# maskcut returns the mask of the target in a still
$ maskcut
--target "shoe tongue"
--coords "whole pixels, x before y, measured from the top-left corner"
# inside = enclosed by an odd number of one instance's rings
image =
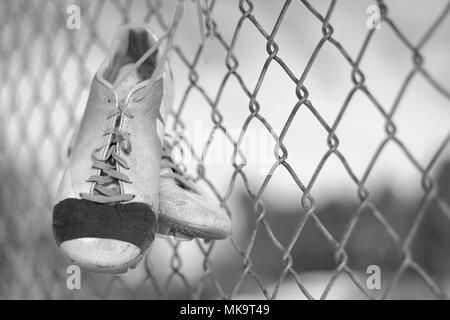
[[[140,60],[157,42],[157,40],[144,25],[137,27],[127,27],[119,30],[116,35],[110,48],[110,54],[98,73],[99,78],[112,85],[114,91],[120,87],[124,87],[121,82],[132,82],[128,79],[132,79],[133,85],[127,85],[128,92],[125,94],[119,93],[121,100],[127,97],[128,93],[139,84],[146,81],[146,85],[151,85],[159,77],[152,77],[156,73],[161,73],[162,67],[158,64],[163,64],[158,48],[149,56],[144,60]]]
[[[139,75],[135,72],[131,72],[122,82],[117,88],[117,95],[118,93],[120,103],[124,103],[130,91],[140,82]],[[120,70],[118,76],[118,78],[120,78],[125,74],[129,72],[133,67],[133,63],[131,63],[124,65]]]

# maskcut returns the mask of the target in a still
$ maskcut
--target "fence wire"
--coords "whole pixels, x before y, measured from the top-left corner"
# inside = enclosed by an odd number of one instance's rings
[[[450,140],[450,134],[445,138],[427,164],[422,163],[398,136],[394,117],[405,94],[413,79],[421,76],[441,96],[450,101],[449,90],[427,71],[423,49],[449,14],[450,2],[446,4],[417,43],[411,42],[390,15],[388,1],[376,1],[383,27],[391,29],[398,40],[411,54],[411,69],[406,75],[392,105],[383,105],[372,91],[360,66],[371,42],[376,36],[377,29],[368,29],[356,55],[352,57],[335,36],[332,17],[339,2],[331,0],[323,14],[312,1],[301,0],[301,6],[321,25],[321,35],[304,69],[299,73],[280,57],[277,35],[294,0],[284,1],[272,28],[264,28],[256,11],[260,1],[240,0],[235,3],[240,16],[228,41],[215,18],[225,13],[216,10],[217,0],[200,2],[207,42],[198,41],[192,57],[181,45],[175,45],[172,58],[182,65],[187,76],[187,86],[175,88],[180,98],[170,117],[170,131],[180,138],[184,147],[197,162],[195,176],[217,197],[233,221],[238,218],[232,208],[231,199],[236,185],[242,184],[253,205],[254,227],[245,244],[237,240],[234,229],[229,241],[233,250],[240,258],[241,269],[232,282],[224,283],[216,269],[218,244],[194,240],[202,259],[196,267],[201,273],[193,280],[183,272],[187,263],[181,252],[185,244],[164,239],[164,251],[170,252],[169,259],[163,262],[154,257],[154,248],[150,249],[138,272],[132,276],[115,276],[83,274],[81,291],[66,289],[66,264],[57,254],[51,236],[50,219],[53,197],[67,159],[66,148],[72,130],[78,126],[92,75],[92,62],[109,51],[102,20],[112,20],[115,26],[138,20],[131,14],[135,5],[143,7],[139,21],[155,24],[163,32],[168,26],[167,6],[173,7],[173,2],[158,0],[134,1],[5,1],[0,1],[0,166],[2,210],[0,214],[0,298],[198,298],[212,297],[230,299],[237,297],[248,285],[263,298],[276,299],[284,283],[294,280],[299,289],[297,298],[326,299],[340,276],[346,275],[366,298],[388,298],[405,272],[412,272],[422,279],[437,298],[448,298],[442,283],[434,279],[414,258],[411,247],[431,205],[436,205],[449,218],[450,206],[442,199],[432,174]],[[415,210],[413,223],[404,237],[395,230],[372,198],[367,182],[377,162],[388,145],[397,145],[421,177],[422,196]],[[362,215],[371,214],[392,239],[396,250],[401,251],[401,262],[378,297],[368,288],[360,273],[350,267],[347,245]],[[384,120],[384,135],[361,176],[356,173],[339,147],[338,130],[352,100],[357,93],[364,95]],[[338,238],[330,232],[317,213],[317,207],[312,191],[323,168],[332,157],[338,159],[357,189],[358,206],[347,223],[343,234]],[[310,96],[305,82],[324,45],[331,46],[352,68],[349,80],[352,84],[333,122],[327,122]],[[301,272],[295,270],[292,252],[308,222],[314,224],[333,249],[336,266],[320,295],[314,295],[305,283]],[[326,134],[327,149],[308,182],[299,178],[299,169],[291,163],[285,138],[300,109],[308,110]],[[271,180],[284,169],[298,187],[303,214],[299,216],[288,243],[281,243],[266,216],[267,208],[263,197]],[[280,66],[295,86],[296,103],[292,108],[280,132],[274,129],[269,118],[264,117],[261,108],[260,93],[270,65]],[[248,128],[256,122],[267,129],[276,145],[273,162],[259,187],[255,189],[246,170],[245,151],[241,148]],[[235,46],[242,35],[243,25],[254,27],[266,45],[267,56],[253,86],[244,79]],[[224,119],[221,101],[228,83],[236,80],[248,100],[248,112],[237,138],[229,133]],[[217,135],[222,135],[234,151],[225,193],[220,191],[203,161]],[[209,107],[211,128],[203,150],[196,150],[186,134],[185,114],[197,107],[190,102],[193,95],[199,96]],[[257,236],[262,233],[268,237],[280,255],[282,268],[276,279],[270,283],[261,278],[251,257]],[[210,41],[216,41],[223,50],[225,73],[216,93],[209,91],[202,85],[202,80],[209,81],[200,69]],[[67,6],[75,3],[81,7],[83,37],[75,39],[66,27]],[[166,272],[162,276],[156,267],[162,263]],[[186,1],[186,6],[196,4]]]

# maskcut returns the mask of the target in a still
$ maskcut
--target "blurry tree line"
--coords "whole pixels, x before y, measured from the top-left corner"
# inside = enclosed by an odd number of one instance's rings
[[[47,203],[41,208],[41,204],[46,201],[29,192],[29,179],[22,177],[17,171],[3,163],[0,167],[0,298],[23,296],[23,289],[32,291],[31,297],[41,297],[57,288],[57,292],[50,295],[54,297],[64,294],[64,269],[65,263],[57,251],[51,232],[50,220],[42,219],[42,210],[51,211],[51,204]],[[403,255],[400,244],[395,243],[383,225],[375,218],[370,210],[366,209],[359,217],[345,249],[348,255],[348,265],[355,270],[365,271],[368,265],[377,264],[385,271],[395,271],[400,265]],[[428,208],[411,247],[410,252],[416,261],[437,281],[450,275],[450,217],[433,203]],[[333,246],[327,241],[312,219],[309,218],[291,252],[294,263],[294,269],[298,271],[327,270],[335,270],[337,265]],[[410,230],[417,215],[417,208],[420,198],[415,199],[409,203],[399,197],[394,190],[386,187],[378,195],[374,195],[371,199],[385,219],[403,240]],[[355,195],[354,198],[343,197],[325,202],[322,206],[318,205],[316,212],[320,220],[337,241],[341,240],[350,220],[357,210],[359,203]],[[281,254],[261,226],[259,230],[250,256],[252,260],[252,270],[265,279],[277,279],[283,268]],[[300,207],[287,210],[277,209],[276,204],[265,202],[267,209],[265,217],[278,240],[286,247],[304,211]],[[214,265],[216,275],[222,279],[225,287],[234,283],[233,279],[242,272],[242,265],[236,260],[230,259],[228,265]],[[446,162],[437,175],[436,184],[440,191],[440,197],[450,206],[450,162]],[[249,240],[255,226],[256,216],[251,214],[254,209],[254,203],[243,193],[241,197],[248,211],[244,214],[245,242]],[[109,279],[103,276],[98,284],[94,283],[90,287],[103,288]],[[153,296],[150,288],[145,288],[141,294],[147,298]],[[117,293],[117,297],[128,296],[122,287]],[[89,275],[85,283],[94,281],[94,276]],[[215,295],[215,290],[207,290],[205,294]]]
[[[348,255],[348,265],[355,270],[365,271],[368,266],[374,264],[379,265],[383,271],[394,271],[400,266],[403,255],[401,247],[417,216],[419,203],[421,195],[409,203],[397,196],[396,191],[386,187],[378,194],[372,196],[371,200],[385,219],[401,238],[401,243],[396,243],[389,234],[386,229],[373,215],[370,209],[365,209],[360,215],[345,248]],[[418,232],[410,247],[410,252],[415,261],[437,280],[450,275],[450,216],[438,207],[433,200],[425,212],[425,216],[419,227]],[[336,269],[335,250],[318,228],[312,218],[308,220],[302,231],[291,252],[294,263],[294,269],[298,271],[313,270],[331,270]],[[350,220],[360,204],[355,195],[353,200],[345,197],[329,201],[321,206],[319,200],[316,212],[319,219],[338,242],[340,242]],[[278,277],[282,269],[281,254],[267,234],[261,225],[251,256],[255,271],[263,275]],[[267,211],[265,217],[278,240],[286,247],[290,240],[292,235],[304,212],[300,207],[287,210],[281,210],[265,202]],[[450,206],[450,162],[446,162],[441,168],[437,176],[436,185],[439,189],[439,196]],[[254,229],[255,220],[247,222],[248,234]],[[248,210],[253,210],[253,203],[245,198]]]

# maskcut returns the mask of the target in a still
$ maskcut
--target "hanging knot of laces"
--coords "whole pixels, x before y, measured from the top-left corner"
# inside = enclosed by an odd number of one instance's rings
[[[125,159],[120,155],[120,151],[127,155],[131,153],[132,150],[130,138],[130,133],[119,130],[118,125],[124,116],[132,119],[133,115],[126,105],[118,104],[115,109],[111,111],[107,118],[108,119],[115,117],[115,123],[114,127],[110,128],[105,131],[104,136],[110,136],[108,150],[102,159],[97,157],[97,153],[103,149],[103,147],[98,148],[93,151],[92,156],[93,161],[92,168],[100,171],[99,174],[93,175],[86,181],[94,184],[93,193],[81,193],[79,197],[93,202],[102,203],[114,203],[132,200],[135,196],[132,194],[121,194],[120,182],[132,183],[128,176],[118,170],[119,165],[125,169],[130,169]]]

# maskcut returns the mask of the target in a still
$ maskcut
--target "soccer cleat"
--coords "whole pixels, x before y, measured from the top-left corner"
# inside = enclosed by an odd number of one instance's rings
[[[172,102],[173,88],[168,63],[160,51],[156,49],[145,61],[138,61],[143,55],[153,51],[157,45],[157,39],[145,24],[129,24],[119,29],[112,44],[110,54],[93,79],[87,104],[56,198],[53,214],[53,231],[55,239],[64,256],[74,263],[92,271],[115,273],[124,272],[137,265],[154,238],[157,229],[160,171],[165,118]]]
[[[221,207],[210,199],[194,182],[192,178],[184,174],[177,165],[173,162],[171,157],[172,145],[166,141],[164,143],[161,167],[160,200],[158,227],[158,231],[157,235],[165,237],[172,236],[177,240],[191,240],[194,238],[201,238],[207,241],[224,239],[228,237],[231,232],[231,223],[229,217]]]

